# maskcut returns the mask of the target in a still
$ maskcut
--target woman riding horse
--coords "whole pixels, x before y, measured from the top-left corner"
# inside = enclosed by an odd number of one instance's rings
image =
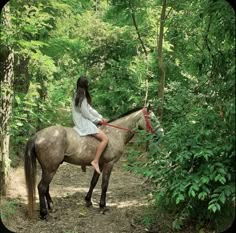
[[[73,99],[72,107],[72,111],[73,121],[75,125],[74,128],[79,134],[81,136],[85,136],[89,135],[93,136],[101,142],[98,146],[96,152],[95,159],[90,163],[95,169],[98,174],[100,174],[99,161],[101,155],[105,149],[108,143],[108,138],[104,132],[99,128],[98,129],[97,125],[108,121],[101,116],[96,110],[91,107],[91,102],[92,102],[90,94],[88,90],[88,81],[85,76],[81,76],[77,82],[77,89]]]
[[[29,216],[32,217],[34,212],[35,206],[36,166],[36,159],[39,163],[42,171],[41,174],[41,179],[38,185],[38,189],[40,209],[40,215],[42,219],[46,219],[48,215],[48,210],[52,209],[52,200],[49,191],[50,184],[60,165],[64,162],[82,166],[89,166],[93,160],[100,142],[94,137],[80,137],[76,130],[72,128],[55,125],[43,129],[38,132],[28,140],[25,152],[25,162],[24,166],[28,198]],[[158,139],[162,133],[162,129],[154,113],[145,108],[138,108],[123,114],[120,117],[101,126],[102,129],[110,140],[100,159],[99,163],[102,174],[102,182],[101,187],[102,191],[99,205],[102,210],[105,210],[106,204],[106,197],[110,176],[114,165],[119,160],[123,153],[125,145],[128,143],[137,131],[137,128],[144,129],[151,133],[155,134]],[[94,172],[89,189],[85,197],[86,205],[88,206],[92,205],[92,194],[100,176],[98,172],[95,169]]]

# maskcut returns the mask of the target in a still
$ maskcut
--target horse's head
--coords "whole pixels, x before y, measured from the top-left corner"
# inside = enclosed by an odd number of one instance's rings
[[[162,137],[164,135],[164,131],[160,124],[159,120],[158,119],[152,111],[148,108],[144,108],[146,107],[142,108],[142,115],[139,121],[138,122],[138,128],[143,129],[144,129],[149,132],[152,133],[156,134],[158,138]]]

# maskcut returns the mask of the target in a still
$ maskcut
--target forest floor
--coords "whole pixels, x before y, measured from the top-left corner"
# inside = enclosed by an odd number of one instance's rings
[[[146,233],[171,233],[171,221],[163,217],[158,219],[161,221],[150,228],[144,224],[145,214],[149,209],[147,197],[148,184],[140,177],[138,177],[129,172],[124,170],[123,165],[125,161],[121,159],[114,167],[110,180],[109,188],[107,194],[107,205],[109,209],[105,214],[101,213],[99,209],[100,189],[101,183],[100,179],[94,191],[93,198],[93,207],[85,208],[84,197],[88,189],[93,172],[92,167],[87,167],[86,173],[82,172],[79,166],[63,163],[58,170],[50,186],[50,192],[54,202],[54,211],[50,213],[47,220],[41,220],[39,217],[39,207],[37,198],[36,212],[35,217],[31,220],[27,217],[26,192],[24,177],[24,171],[22,165],[10,170],[10,180],[9,178],[5,207],[3,213],[3,220],[4,224],[9,230],[19,233]],[[183,233],[191,233],[195,231],[190,229],[184,229]],[[40,173],[41,169],[38,169],[38,182]]]

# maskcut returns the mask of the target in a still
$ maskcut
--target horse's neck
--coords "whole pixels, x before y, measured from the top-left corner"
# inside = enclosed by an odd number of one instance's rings
[[[140,111],[136,111],[138,112],[135,112],[119,119],[118,119],[111,123],[125,128],[132,129],[135,127],[137,122],[140,118],[141,111],[140,113]]]
[[[121,118],[116,120],[110,124],[112,124],[118,126],[125,129],[119,129],[119,134],[122,139],[125,145],[128,142],[134,133],[134,131],[132,131],[135,127],[137,123],[140,118],[140,111],[136,112]]]

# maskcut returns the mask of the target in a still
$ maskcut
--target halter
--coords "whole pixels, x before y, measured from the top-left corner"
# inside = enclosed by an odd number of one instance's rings
[[[148,113],[146,108],[143,108],[142,111],[143,112],[146,124],[146,130],[149,132],[154,133],[155,131],[152,127],[150,123],[149,118],[150,113]]]
[[[143,112],[146,125],[146,130],[149,132],[154,133],[155,131],[152,127],[149,120],[149,114],[151,113],[148,113],[146,108],[143,108],[142,111]],[[124,130],[131,132],[133,132],[134,134],[135,131],[128,128],[125,128],[121,127],[111,124],[110,124],[106,122],[101,122],[102,125],[106,125],[111,127],[119,129]]]

